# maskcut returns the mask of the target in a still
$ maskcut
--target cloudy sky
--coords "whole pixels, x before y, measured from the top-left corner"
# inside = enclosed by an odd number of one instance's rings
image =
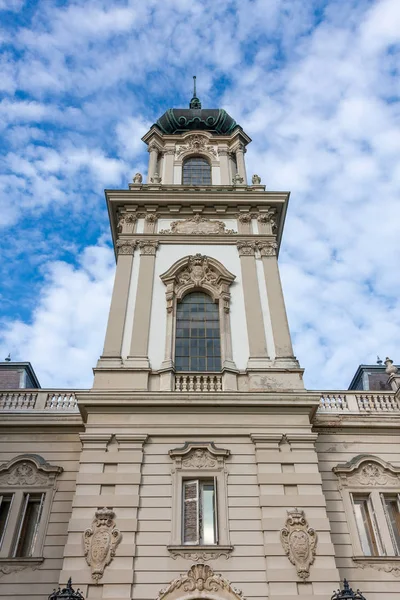
[[[136,171],[146,172],[147,153],[140,137],[168,107],[186,106],[191,96],[192,75],[196,74],[203,107],[224,107],[254,140],[247,153],[248,173],[258,173],[269,190],[292,190],[280,259],[281,270],[295,352],[306,372],[306,386],[316,389],[345,389],[359,363],[375,363],[377,354],[400,362],[400,280],[398,272],[400,253],[400,82],[400,0],[87,0],[0,0],[0,164],[0,294],[1,304],[0,361],[10,352],[13,360],[31,361],[43,387],[90,387],[92,380],[91,370],[101,352],[115,267],[103,189],[126,186]]]

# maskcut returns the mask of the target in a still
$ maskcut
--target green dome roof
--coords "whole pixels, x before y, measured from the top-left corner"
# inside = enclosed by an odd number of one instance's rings
[[[155,124],[164,134],[178,134],[193,130],[205,130],[220,135],[229,135],[233,132],[235,128],[240,127],[230,115],[223,109],[211,109],[190,108],[186,109],[169,109],[159,118]]]

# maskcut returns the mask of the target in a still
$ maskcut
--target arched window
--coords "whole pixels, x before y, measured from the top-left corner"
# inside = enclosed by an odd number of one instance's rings
[[[219,311],[218,306],[207,293],[200,292],[193,292],[186,295],[177,306],[176,326],[175,367],[177,371],[221,371],[221,363]]]
[[[182,180],[183,184],[190,185],[211,185],[211,167],[207,159],[200,157],[192,157],[185,160],[183,164],[183,175]]]

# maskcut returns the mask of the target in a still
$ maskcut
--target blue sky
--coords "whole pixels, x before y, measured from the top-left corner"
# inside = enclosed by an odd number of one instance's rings
[[[283,284],[296,354],[306,371],[306,386],[316,389],[345,389],[359,363],[375,362],[377,353],[400,361],[399,261],[400,255],[400,149],[399,104],[400,4],[397,0],[307,0],[228,0],[64,1],[0,0],[0,200],[1,302],[0,359],[11,353],[13,360],[31,360],[43,387],[89,387],[93,368],[102,348],[114,268],[103,188],[125,188],[136,171],[146,172],[147,153],[140,137],[169,106],[186,106],[191,96],[192,74],[197,74],[198,92],[204,107],[224,107],[254,140],[246,154],[248,173],[258,173],[269,190],[292,190],[280,261]]]

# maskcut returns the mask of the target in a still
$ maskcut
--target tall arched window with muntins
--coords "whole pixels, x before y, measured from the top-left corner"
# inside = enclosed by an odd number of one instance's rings
[[[211,185],[211,166],[206,158],[198,156],[196,157],[191,157],[186,159],[183,164],[183,173],[182,182],[186,185]]]
[[[219,311],[218,306],[208,294],[196,291],[186,295],[177,306],[176,319],[175,360],[175,367],[177,371],[221,371],[221,357]]]

